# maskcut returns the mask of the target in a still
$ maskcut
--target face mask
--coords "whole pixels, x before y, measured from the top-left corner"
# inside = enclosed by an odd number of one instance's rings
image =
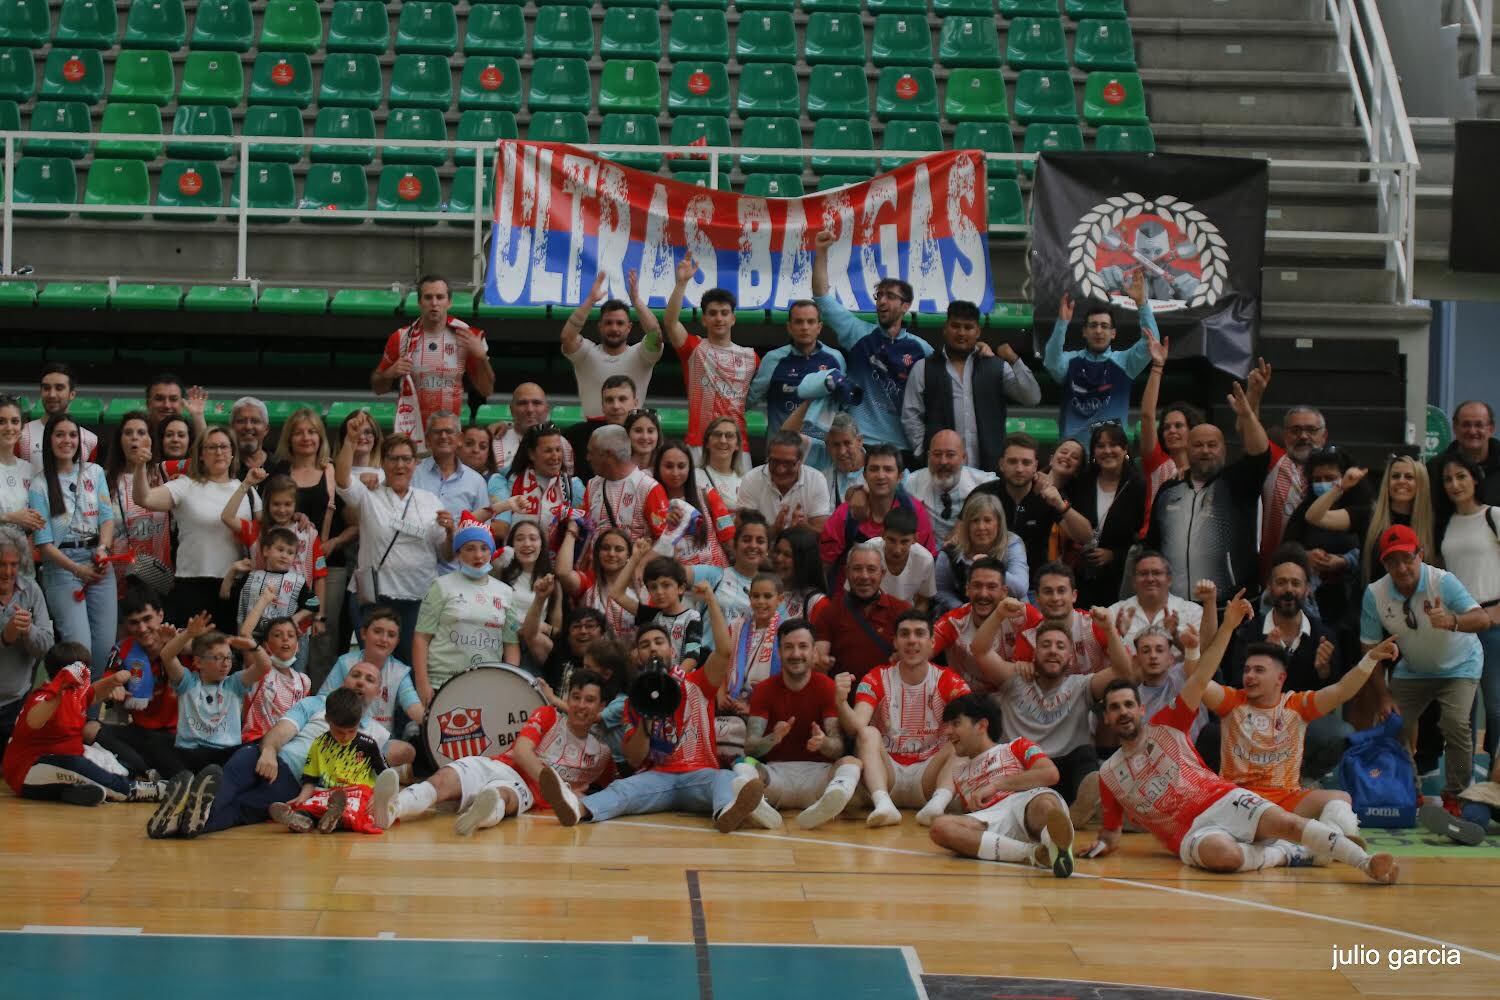
[[[1315,482],[1311,484],[1311,491],[1314,496],[1322,496],[1330,492],[1336,484],[1331,482]]]
[[[284,670],[292,668],[298,657],[283,658],[267,654],[275,668]]]
[[[466,577],[473,580],[478,580],[490,575],[490,565],[485,565],[475,566],[465,563],[460,563],[459,568]]]

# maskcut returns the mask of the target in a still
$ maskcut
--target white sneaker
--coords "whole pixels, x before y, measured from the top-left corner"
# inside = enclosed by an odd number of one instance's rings
[[[485,786],[475,795],[468,807],[459,812],[455,821],[455,832],[461,836],[469,836],[478,829],[495,824],[487,822],[498,817],[503,818],[504,804],[497,788],[493,786]]]
[[[853,789],[839,785],[830,785],[818,800],[801,812],[796,818],[797,825],[804,829],[813,829],[827,822],[841,813],[852,797]]]
[[[899,825],[901,821],[900,812],[893,804],[878,806],[869,813],[866,820],[867,827],[874,828]]]
[[[378,775],[374,785],[370,814],[374,824],[382,829],[390,829],[397,822],[397,801],[400,790],[399,774],[395,769],[387,768]]]
[[[757,778],[746,782],[741,788],[733,801],[715,816],[715,827],[722,833],[731,833],[741,827],[763,801],[764,788],[762,782]]]
[[[767,830],[778,830],[784,828],[784,823],[781,813],[763,798],[745,821],[743,826]]]
[[[538,783],[544,799],[552,809],[560,824],[565,827],[575,826],[580,820],[582,813],[582,806],[572,789],[568,787],[551,767],[544,765],[540,771]]]

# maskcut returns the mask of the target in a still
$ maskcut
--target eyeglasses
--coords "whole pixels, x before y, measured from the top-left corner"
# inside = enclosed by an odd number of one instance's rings
[[[1303,437],[1314,437],[1325,429],[1320,425],[1294,425],[1286,427],[1286,433],[1289,435]]]
[[[203,655],[196,658],[199,662],[211,663],[220,662],[232,662],[232,655],[224,654],[211,654],[209,655]]]
[[[410,454],[404,455],[396,455],[388,454],[384,456],[384,461],[399,464],[414,464],[416,460],[415,456]]]
[[[879,301],[883,299],[895,301],[901,303],[910,303],[910,299],[906,298],[898,293],[890,290],[884,290],[877,288],[872,292],[874,300]]]
[[[449,436],[454,436],[460,432],[455,428],[447,427],[439,427],[428,430],[428,437]]]
[[[202,450],[206,452],[226,452],[231,451],[231,446],[228,444],[204,444]]]

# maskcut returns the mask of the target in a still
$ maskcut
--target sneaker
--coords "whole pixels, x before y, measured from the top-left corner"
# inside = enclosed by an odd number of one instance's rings
[[[715,816],[715,827],[722,833],[729,833],[738,829],[757,807],[762,800],[764,792],[764,784],[757,778],[749,781],[741,787],[733,801]]]
[[[498,787],[486,786],[478,792],[467,807],[459,812],[455,821],[455,832],[461,836],[469,836],[484,825],[489,818],[498,813],[503,814],[503,805]]]
[[[1068,814],[1058,809],[1049,813],[1045,822],[1045,828],[1052,842],[1050,866],[1056,878],[1067,878],[1074,872],[1074,859],[1072,849],[1075,832]]]
[[[784,829],[784,821],[781,813],[763,797],[745,821],[745,826],[756,829],[771,830]]]
[[[1319,860],[1307,847],[1299,843],[1295,844],[1284,840],[1279,842],[1279,846],[1283,849],[1287,857],[1286,867],[1292,868],[1309,867],[1321,867]]]
[[[274,803],[268,808],[269,815],[272,820],[285,826],[293,833],[305,833],[311,831],[314,825],[314,820],[310,815],[295,809],[286,803]]]
[[[839,815],[852,798],[853,789],[842,785],[830,785],[818,800],[797,815],[796,824],[803,829],[814,829]]]
[[[1101,802],[1099,773],[1095,771],[1086,775],[1080,780],[1074,802],[1069,809],[1070,819],[1075,830],[1085,828],[1092,824],[1099,811]]]
[[[1444,791],[1441,794],[1441,808],[1451,816],[1458,818],[1462,818],[1462,804],[1455,793]]]
[[[147,828],[148,837],[152,839],[161,839],[176,835],[179,831],[193,777],[192,771],[183,770],[176,774],[167,783],[161,803],[148,821]]]
[[[572,789],[568,787],[551,767],[543,765],[537,781],[544,799],[552,809],[560,824],[565,827],[575,826],[580,820],[582,815],[582,807]],[[761,795],[757,790],[756,795]],[[755,784],[759,786],[758,780]]]
[[[1418,812],[1418,820],[1424,828],[1431,832],[1451,839],[1467,846],[1477,846],[1485,840],[1486,832],[1482,826],[1458,816],[1451,815],[1447,809],[1439,805],[1424,805]]]
[[[217,765],[210,765],[198,773],[192,780],[184,806],[179,835],[186,839],[192,839],[202,833],[208,821],[223,775],[222,768]]]
[[[1374,881],[1381,884],[1395,884],[1399,877],[1399,864],[1393,856],[1387,853],[1379,853],[1370,856],[1362,868],[1365,874]]]
[[[373,788],[371,815],[374,824],[382,829],[390,829],[397,821],[397,805],[400,789],[399,773],[394,769],[388,767],[378,775]]]
[[[321,834],[328,834],[337,831],[347,803],[347,792],[342,788],[334,788],[329,792],[327,810],[317,819],[317,831]]]
[[[165,780],[153,779],[152,780],[136,781],[131,782],[131,788],[127,796],[127,802],[144,802],[159,803],[165,799],[169,783]]]
[[[59,798],[62,802],[75,805],[90,806],[96,806],[104,802],[107,796],[106,790],[101,786],[92,782],[65,785],[59,792]]]

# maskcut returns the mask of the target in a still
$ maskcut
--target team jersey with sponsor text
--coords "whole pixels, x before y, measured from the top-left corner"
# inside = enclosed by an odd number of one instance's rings
[[[942,714],[947,703],[970,692],[970,686],[954,671],[929,663],[927,673],[920,683],[913,685],[902,681],[899,664],[870,669],[861,679],[856,690],[856,704],[864,703],[873,706],[872,724],[881,732],[885,749],[894,762],[905,765],[929,759],[937,753],[944,742]]]
[[[532,741],[539,760],[552,768],[567,785],[580,794],[586,793],[590,787],[606,784],[614,777],[614,763],[609,747],[591,732],[581,739],[569,731],[564,714],[550,705],[533,712],[516,737]],[[539,787],[515,762],[513,749],[497,758],[519,773],[532,792],[535,803],[545,805]]]
[[[1039,746],[1024,738],[1019,738],[1007,743],[998,743],[975,757],[964,761],[954,768],[953,779],[956,791],[965,808],[974,813],[989,808],[1013,794],[1012,790],[990,789],[991,784],[998,779],[1019,774],[1049,759]]]

